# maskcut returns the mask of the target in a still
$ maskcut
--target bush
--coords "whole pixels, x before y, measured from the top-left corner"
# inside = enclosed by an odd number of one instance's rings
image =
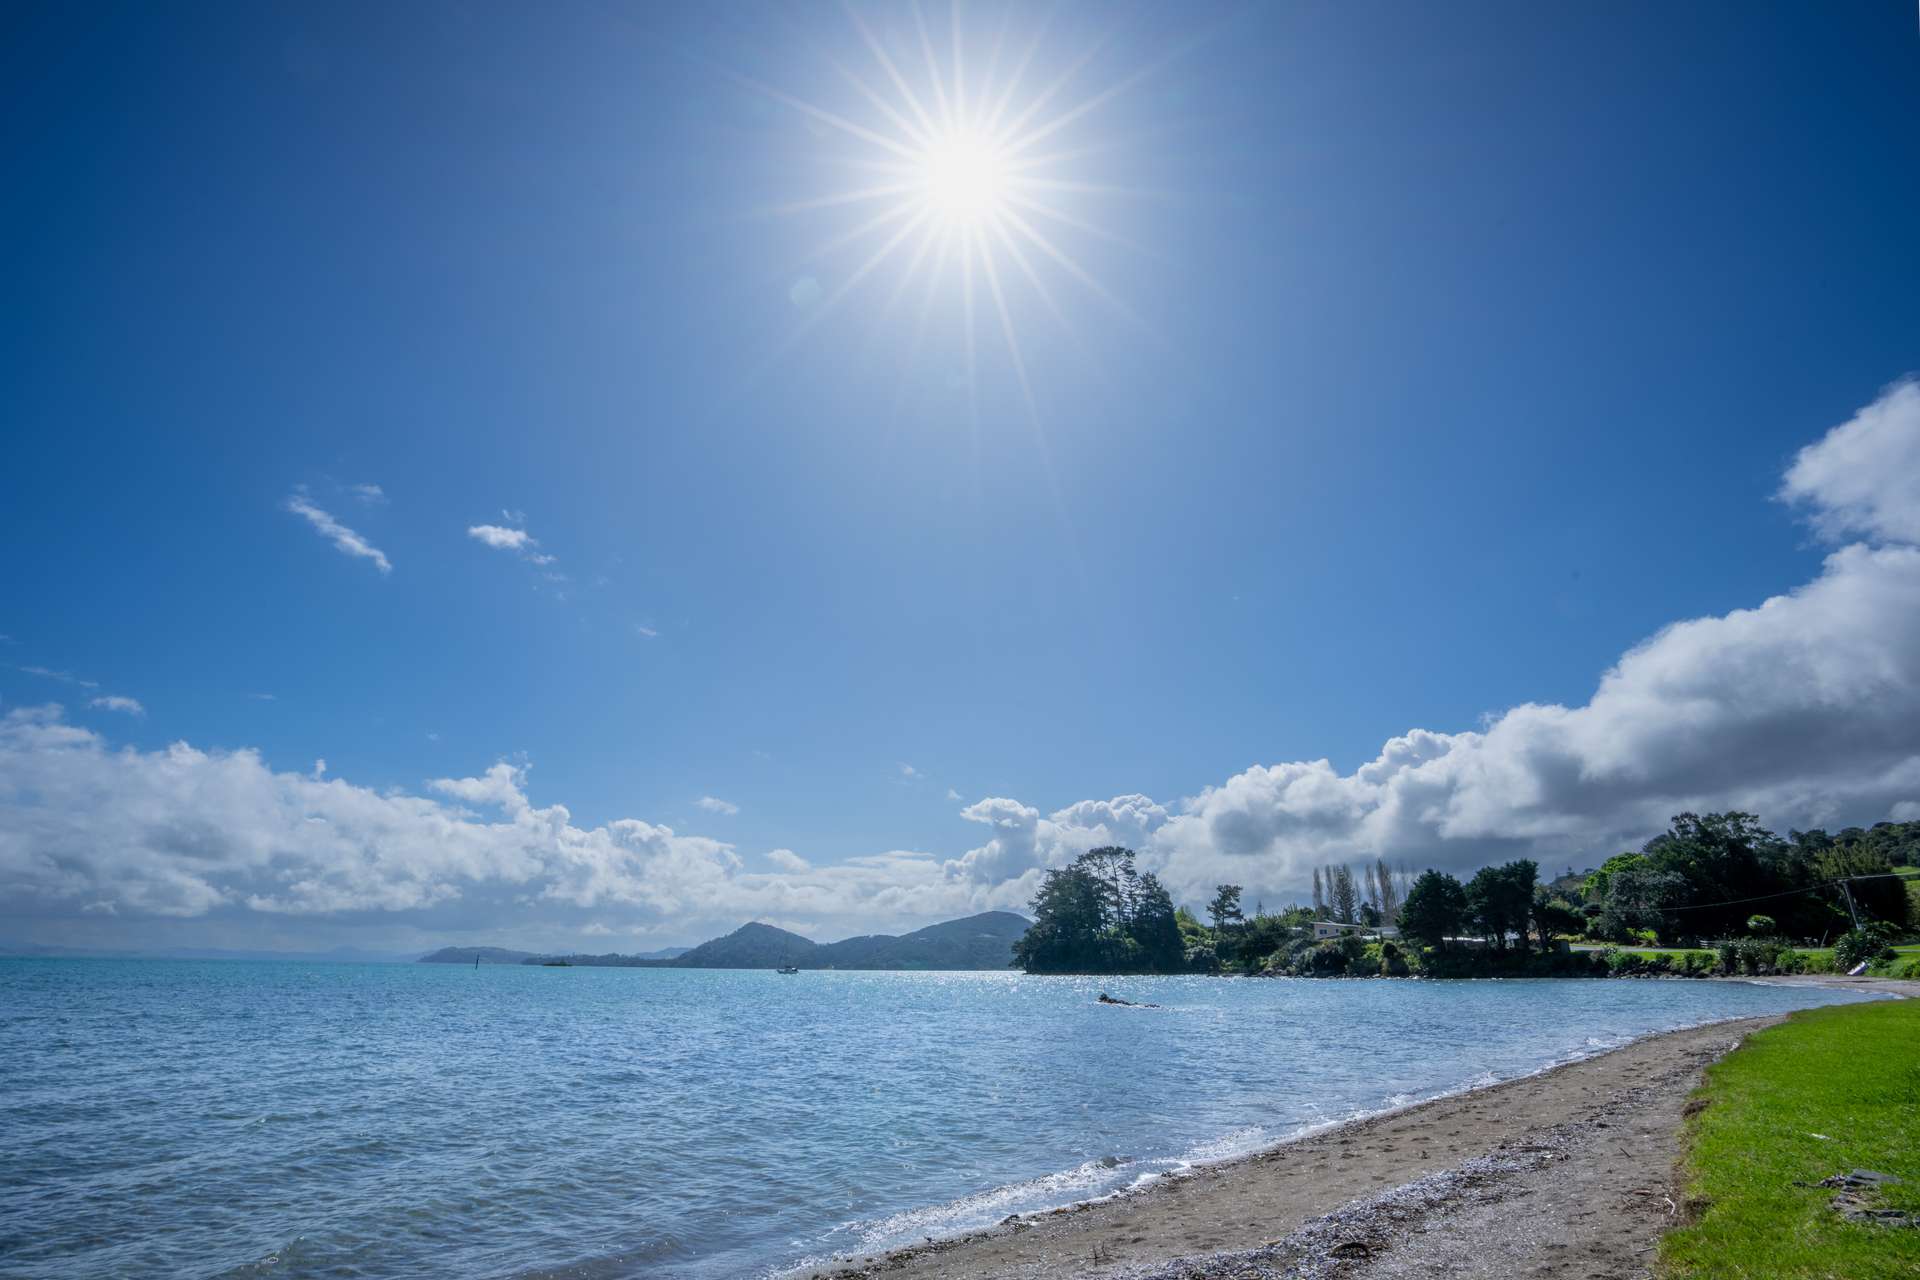
[[[1409,976],[1410,971],[1409,964],[1400,947],[1388,940],[1380,945],[1380,971],[1384,976],[1401,977]]]
[[[1756,914],[1749,917],[1746,923],[1746,930],[1749,935],[1758,936],[1775,936],[1779,931],[1777,923],[1773,917],[1763,914]]]
[[[1742,937],[1718,940],[1713,946],[1722,974],[1764,975],[1775,972],[1779,955],[1788,949],[1782,940],[1774,937]]]
[[[1887,927],[1877,923],[1866,928],[1848,932],[1836,940],[1833,950],[1836,966],[1843,972],[1862,962],[1872,963],[1891,960],[1897,955],[1889,944]]]
[[[1689,951],[1682,957],[1682,971],[1685,976],[1694,977],[1705,976],[1710,971],[1713,962],[1711,957],[1698,951]]]

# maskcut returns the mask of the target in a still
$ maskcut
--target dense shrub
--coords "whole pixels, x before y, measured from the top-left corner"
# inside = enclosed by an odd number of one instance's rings
[[[1720,940],[1713,944],[1721,973],[1728,975],[1760,975],[1776,972],[1778,956],[1788,949],[1784,941],[1775,937],[1740,937]]]
[[[1877,923],[1866,928],[1848,932],[1835,941],[1833,950],[1836,966],[1842,970],[1847,970],[1864,961],[1870,963],[1892,960],[1896,955],[1889,943],[1889,932],[1884,925]]]
[[[1756,914],[1749,917],[1746,923],[1746,930],[1748,934],[1758,936],[1775,936],[1779,931],[1777,923],[1773,917],[1763,914]]]

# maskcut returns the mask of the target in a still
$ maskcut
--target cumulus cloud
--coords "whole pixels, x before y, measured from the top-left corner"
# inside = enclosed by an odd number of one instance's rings
[[[554,563],[554,557],[539,551],[539,542],[526,529],[489,524],[481,524],[468,527],[468,536],[494,549],[512,552],[532,564],[545,566]]]
[[[331,514],[314,504],[304,493],[296,492],[285,501],[284,509],[303,518],[319,534],[330,541],[339,551],[350,556],[370,560],[382,574],[390,573],[392,566],[386,555],[358,533],[337,521]]]
[[[508,919],[536,919],[552,932],[581,931],[593,920],[617,919],[634,935],[665,927],[673,938],[697,938],[756,917],[827,936],[915,925],[980,909],[988,897],[946,878],[937,859],[896,850],[817,869],[787,849],[770,856],[777,873],[750,873],[728,843],[631,818],[581,828],[563,805],[537,806],[528,795],[526,767],[502,761],[476,776],[435,779],[423,795],[361,787],[323,773],[275,772],[256,751],[208,752],[178,742],[160,751],[116,750],[100,735],[65,722],[57,706],[15,709],[0,719],[0,899],[7,915],[181,918],[265,916],[363,921],[370,915],[404,916],[440,930],[493,929]]]
[[[1780,492],[1781,499],[1811,507],[1814,525],[1824,536],[1837,541],[1851,535],[1886,541],[1920,543],[1920,380],[1902,380],[1819,441],[1801,450],[1787,473]]]
[[[120,712],[138,717],[145,715],[145,707],[137,700],[130,697],[115,695],[108,695],[92,698],[88,704],[91,708]]]
[[[698,808],[710,813],[731,816],[739,813],[739,805],[710,795],[706,795],[699,798],[695,803]]]
[[[812,864],[807,860],[788,848],[775,848],[767,854],[768,860],[783,871],[798,872],[809,870]]]

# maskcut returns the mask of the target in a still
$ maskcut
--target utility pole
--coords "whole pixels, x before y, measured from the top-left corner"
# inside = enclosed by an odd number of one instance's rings
[[[1853,929],[1857,931],[1861,928],[1856,907],[1850,891],[1850,877],[1841,879],[1840,884],[1852,922]]]

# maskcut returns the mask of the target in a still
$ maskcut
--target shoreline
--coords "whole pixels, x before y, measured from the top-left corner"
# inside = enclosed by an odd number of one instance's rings
[[[1463,1276],[1641,1277],[1660,1233],[1674,1220],[1680,1198],[1671,1185],[1685,1103],[1705,1067],[1784,1015],[1719,1020],[1638,1037],[1625,1044],[1498,1082],[1461,1090],[1311,1130],[1257,1151],[1171,1174],[1099,1198],[1008,1218],[998,1225],[872,1254],[806,1263],[775,1273],[783,1280],[1028,1280],[1065,1274],[1147,1280],[1213,1277],[1381,1277],[1423,1274],[1436,1265]],[[1832,988],[1896,997],[1920,997],[1920,983],[1827,974],[1718,980]]]

